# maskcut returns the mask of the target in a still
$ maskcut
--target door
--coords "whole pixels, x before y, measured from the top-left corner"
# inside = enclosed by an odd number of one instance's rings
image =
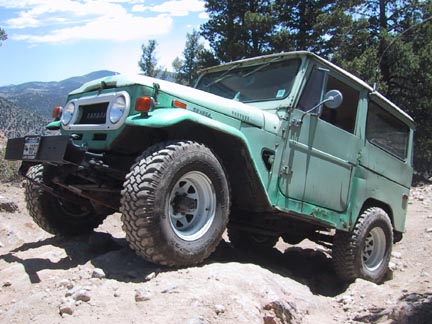
[[[360,138],[355,135],[357,108],[359,101],[359,92],[350,86],[344,81],[330,74],[327,83],[326,90],[335,89],[342,92],[344,99],[342,105],[336,109],[331,109],[324,107],[320,116],[306,112],[321,100],[321,95],[313,101],[310,89],[314,87],[313,94],[317,92],[316,84],[312,87],[313,71],[296,108],[291,115],[291,121],[283,155],[281,175],[279,188],[286,199],[291,199],[340,212],[347,209],[351,180],[357,161],[360,145]]]

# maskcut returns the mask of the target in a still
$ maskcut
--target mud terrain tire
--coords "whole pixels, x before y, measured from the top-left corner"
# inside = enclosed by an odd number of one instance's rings
[[[357,278],[361,278],[376,283],[380,283],[384,280],[388,270],[388,266],[391,256],[393,240],[393,235],[392,226],[389,217],[385,211],[380,208],[374,207],[366,210],[361,214],[352,232],[351,233],[339,231],[336,232],[333,249],[333,259],[336,271],[340,278],[347,281],[352,281]]]
[[[61,235],[70,236],[84,234],[91,232],[95,228],[99,226],[108,214],[98,214],[95,209],[91,207],[90,203],[87,205],[79,205],[69,201],[60,199],[54,196],[40,187],[37,183],[48,185],[50,184],[50,180],[55,173],[55,169],[46,165],[40,164],[31,167],[26,175],[33,181],[27,179],[24,184],[25,196],[28,211],[35,223],[45,231],[55,235]]]
[[[185,266],[200,263],[214,251],[219,243],[228,221],[230,202],[229,186],[223,167],[213,153],[204,145],[190,141],[160,143],[149,148],[139,157],[126,178],[122,192],[121,207],[123,227],[126,233],[126,239],[131,247],[137,254],[154,263],[170,266]]]

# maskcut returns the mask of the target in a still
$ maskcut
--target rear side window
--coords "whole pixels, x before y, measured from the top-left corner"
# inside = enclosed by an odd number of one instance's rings
[[[409,135],[409,127],[391,114],[373,102],[369,102],[366,133],[367,139],[373,144],[381,148],[400,159],[404,161],[407,157]]]

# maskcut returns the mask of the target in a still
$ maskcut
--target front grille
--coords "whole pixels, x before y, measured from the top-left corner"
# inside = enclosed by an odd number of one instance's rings
[[[103,134],[107,131],[115,130],[122,126],[129,114],[131,98],[127,91],[118,91],[117,92],[99,93],[96,95],[82,96],[70,99],[67,105],[72,104],[76,107],[70,124],[62,126],[65,130],[73,132],[80,131],[91,131],[93,134],[98,133]],[[119,97],[124,98],[125,104],[125,108],[121,117],[115,124],[109,118],[110,109],[116,110],[116,103]],[[95,140],[103,141],[102,136],[97,135]],[[117,116],[118,111],[112,112]]]
[[[98,103],[86,105],[80,105],[79,108],[82,113],[81,112],[81,117],[79,121],[78,120],[78,124],[105,124],[106,122],[107,109],[109,104],[108,102],[101,102],[103,103]]]

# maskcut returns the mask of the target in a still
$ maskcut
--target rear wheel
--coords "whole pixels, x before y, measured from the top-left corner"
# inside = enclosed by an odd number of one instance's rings
[[[343,279],[348,281],[352,281],[356,278],[362,278],[377,283],[381,283],[386,276],[391,255],[393,240],[393,234],[391,222],[386,212],[380,208],[374,207],[368,209],[360,216],[354,229],[351,233],[337,231],[335,237],[333,249],[333,258],[337,274]]]
[[[85,204],[80,204],[56,197],[44,190],[39,184],[50,185],[50,180],[55,172],[55,168],[40,164],[30,168],[27,175],[31,180],[26,180],[24,185],[27,208],[31,217],[41,228],[50,233],[56,235],[76,235],[90,232],[101,224],[107,215],[106,213],[102,214],[97,212],[87,200]]]
[[[191,265],[201,262],[215,250],[220,241],[227,224],[230,204],[230,199],[228,183],[223,169],[219,161],[209,149],[203,145],[188,141],[162,143],[151,147],[142,154],[127,176],[122,193],[121,206],[123,226],[126,233],[126,238],[132,248],[140,255],[152,262],[170,266],[180,266]]]

